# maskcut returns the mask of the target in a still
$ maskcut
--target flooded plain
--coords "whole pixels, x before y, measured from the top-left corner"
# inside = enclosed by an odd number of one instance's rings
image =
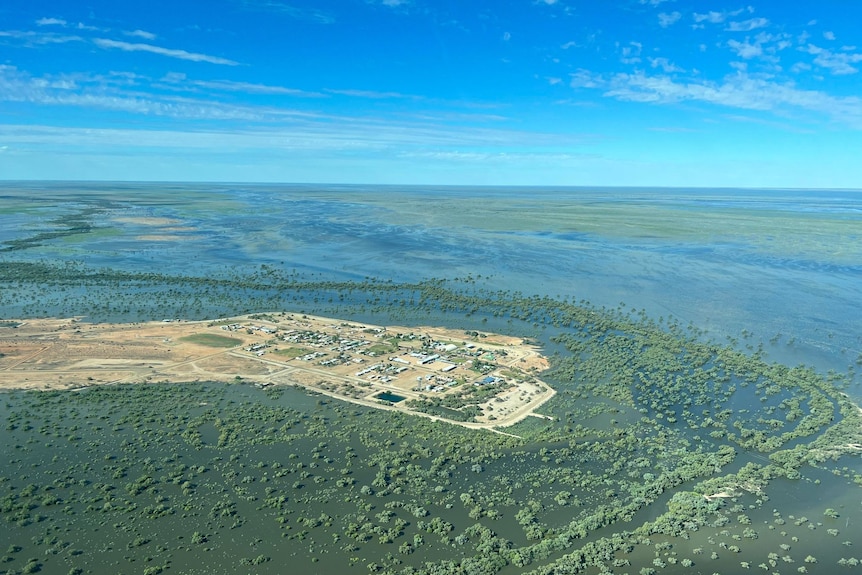
[[[383,324],[389,321],[495,331],[533,337],[555,358],[546,379],[559,393],[541,410],[549,419],[530,418],[510,429],[516,438],[343,403],[294,388],[261,389],[245,384],[149,384],[94,388],[73,392],[10,392],[0,397],[4,467],[0,474],[0,571],[8,573],[283,573],[286,569],[312,573],[737,573],[750,568],[775,573],[831,573],[859,565],[862,466],[859,458],[858,367],[862,362],[862,258],[860,194],[854,191],[453,188],[28,183],[1,187],[0,267],[0,338],[14,340],[18,318],[86,316],[85,321],[200,319],[266,311],[299,311]]]

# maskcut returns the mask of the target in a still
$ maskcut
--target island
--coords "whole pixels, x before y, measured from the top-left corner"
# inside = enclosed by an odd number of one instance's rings
[[[401,411],[474,428],[492,429],[510,426],[530,416],[548,418],[535,412],[556,393],[536,376],[549,365],[536,346],[521,338],[485,332],[428,327],[379,326],[311,315],[282,312],[244,315],[212,321],[169,320],[122,324],[86,323],[77,318],[6,321],[0,332],[0,389],[79,389],[96,385],[144,382],[209,382],[249,383],[259,387],[294,385],[342,400],[375,408]]]

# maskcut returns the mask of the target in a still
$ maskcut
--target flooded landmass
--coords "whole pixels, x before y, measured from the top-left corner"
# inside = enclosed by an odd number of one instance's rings
[[[6,186],[0,264],[0,421],[4,431],[0,477],[0,571],[7,573],[384,573],[388,574],[715,573],[834,573],[859,569],[862,431],[859,401],[858,258],[848,240],[858,219],[849,196],[780,195],[786,202],[757,203],[767,192],[714,192],[725,217],[694,226],[704,207],[683,192],[562,193],[546,210],[527,211],[528,191],[480,190],[461,201],[454,190],[408,190],[388,208],[374,189],[245,188],[238,192],[151,185],[130,201],[123,185],[99,184],[86,189],[46,183],[38,195]],[[452,217],[418,223],[415,211],[435,195]],[[689,212],[673,230],[657,222]]]

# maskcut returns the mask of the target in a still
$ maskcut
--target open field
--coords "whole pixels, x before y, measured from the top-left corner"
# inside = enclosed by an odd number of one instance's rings
[[[251,382],[259,386],[298,385],[323,394],[364,405],[413,413],[477,428],[509,426],[529,416],[555,394],[550,387],[535,377],[548,363],[538,350],[521,339],[494,334],[429,327],[415,328],[374,326],[315,316],[282,314],[259,314],[209,322],[170,321],[124,324],[88,324],[75,319],[9,321],[0,328],[0,389],[76,389],[101,384],[192,381]],[[439,404],[439,408],[424,414],[420,404]],[[460,416],[464,407],[471,407],[470,416]]]

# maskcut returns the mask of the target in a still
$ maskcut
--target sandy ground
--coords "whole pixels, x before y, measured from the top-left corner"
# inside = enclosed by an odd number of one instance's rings
[[[18,323],[17,327],[0,327],[0,389],[73,389],[113,383],[213,381],[234,382],[240,379],[262,385],[297,385],[354,403],[441,419],[410,411],[404,401],[392,404],[375,397],[384,390],[411,399],[455,392],[459,388],[451,380],[458,379],[461,390],[488,375],[501,378],[503,388],[482,405],[484,412],[475,423],[460,423],[466,427],[491,429],[509,426],[529,416],[545,417],[534,412],[556,393],[535,376],[549,365],[538,349],[517,338],[488,333],[472,338],[463,331],[432,327],[375,326],[322,317],[293,314],[260,314],[205,322],[169,321],[126,324],[90,324],[77,319],[4,320],[3,325]],[[424,363],[414,355],[421,341],[457,345],[461,358],[441,353],[441,359]],[[398,350],[379,358],[365,352],[374,345],[397,336],[402,338]],[[472,351],[496,366],[493,371],[481,374],[468,368],[472,360],[461,352]],[[337,351],[331,339],[365,342],[355,349]],[[366,368],[381,364],[402,369],[398,374],[385,375],[381,370],[362,373]],[[289,338],[309,333],[322,341],[284,341]],[[216,342],[194,341],[202,336],[216,336]],[[451,386],[436,385],[437,392],[425,388],[448,380]],[[338,365],[320,365],[332,358],[340,358]],[[315,353],[320,356],[311,359],[302,356]]]

